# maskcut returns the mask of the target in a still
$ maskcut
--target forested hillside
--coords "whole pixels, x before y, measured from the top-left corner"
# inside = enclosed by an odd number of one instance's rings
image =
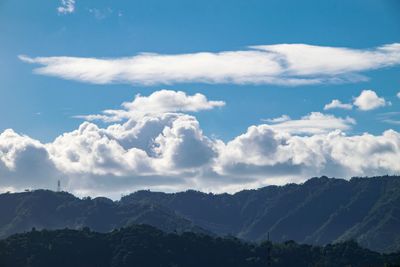
[[[383,255],[360,247],[355,242],[348,242],[320,247],[305,245],[300,245],[292,241],[273,245],[267,241],[259,245],[246,243],[234,238],[216,238],[201,234],[187,233],[180,234],[166,233],[149,226],[133,226],[108,233],[100,233],[92,232],[88,229],[79,230],[33,231],[28,233],[14,235],[0,242],[0,266],[7,267],[22,267],[26,266],[37,267],[93,267],[122,267],[127,266],[165,267],[169,266],[180,267],[219,267],[223,266],[238,267],[256,267],[267,266],[268,249],[270,249],[270,266],[279,267],[327,266],[325,267],[362,266],[398,266],[400,262],[400,254]]]
[[[0,238],[3,238],[11,234],[23,232],[29,230],[34,227],[37,229],[62,229],[67,227],[73,229],[79,229],[83,227],[89,227],[96,231],[107,232],[117,228],[134,224],[147,224],[152,225],[164,231],[182,231],[207,232],[195,226],[188,220],[177,215],[172,211],[165,207],[156,204],[138,202],[136,203],[122,204],[106,198],[88,198],[80,199],[66,192],[54,192],[46,190],[35,190],[37,191],[10,194],[12,193],[0,195]]]
[[[362,246],[378,252],[394,252],[400,250],[400,177],[392,176],[367,178],[354,178],[349,181],[324,177],[311,179],[303,184],[290,184],[283,186],[269,186],[256,190],[247,190],[232,194],[208,194],[195,191],[189,191],[171,194],[146,191],[139,191],[123,198],[119,201],[113,201],[106,198],[88,198],[80,199],[66,192],[56,192],[41,190],[31,192],[0,194],[0,237],[6,237],[11,234],[30,230],[33,226],[37,229],[60,229],[64,228],[79,229],[86,226],[96,231],[107,232],[117,228],[134,224],[148,224],[168,232],[181,232],[188,231],[220,235],[232,235],[245,240],[254,241],[266,241],[268,232],[273,242],[283,242],[289,240],[307,244],[322,245],[354,239]]]
[[[174,194],[156,193],[145,191],[137,192],[122,199],[122,203],[157,203],[177,212],[197,225],[218,234],[231,234],[244,239],[258,241],[265,240],[269,231],[272,241],[281,242],[291,239],[301,243],[315,244],[322,245],[334,242],[354,239],[362,245],[373,250],[390,252],[400,250],[400,177],[391,176],[367,178],[354,178],[349,181],[324,177],[311,179],[303,184],[290,184],[283,186],[269,186],[256,190],[246,190],[233,195],[227,194],[216,195],[190,191]]]

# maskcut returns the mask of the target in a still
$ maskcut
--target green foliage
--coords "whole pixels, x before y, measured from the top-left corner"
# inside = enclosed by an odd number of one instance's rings
[[[393,266],[400,263],[400,254],[383,255],[360,247],[353,241],[319,247],[307,245],[300,245],[293,241],[277,244],[266,242],[258,245],[243,242],[235,238],[227,238],[213,237],[203,234],[187,232],[180,234],[166,233],[146,225],[137,225],[105,233],[93,232],[86,228],[81,230],[32,231],[27,233],[14,235],[0,242],[0,267],[18,267],[22,266],[41,267],[53,266],[64,267],[103,267],[107,266],[116,267],[135,266],[158,267],[170,266],[179,267],[219,267],[223,266],[244,267],[250,267],[267,266],[267,246],[271,246],[272,266],[285,267],[327,266],[332,267],[341,266]]]

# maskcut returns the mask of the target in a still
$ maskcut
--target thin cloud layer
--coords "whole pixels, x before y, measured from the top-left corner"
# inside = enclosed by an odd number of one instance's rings
[[[246,50],[236,51],[226,51],[217,53],[205,52],[173,55],[149,53],[143,53],[132,57],[120,58],[88,58],[63,56],[59,57],[38,57],[18,56],[23,62],[41,65],[33,71],[38,74],[51,76],[78,81],[98,84],[121,83],[147,85],[185,83],[210,83],[255,84],[274,84],[292,86],[328,83],[335,83],[363,81],[369,79],[360,73],[370,70],[393,66],[400,64],[400,43],[395,43],[371,49],[357,49],[337,47],[328,47],[300,44],[286,44],[255,46],[250,47]]]
[[[349,177],[356,175],[366,175],[391,174],[400,172],[400,133],[393,130],[387,130],[381,135],[366,134],[349,136],[345,134],[355,122],[352,118],[340,118],[320,113],[312,113],[297,120],[284,116],[272,123],[250,126],[246,132],[227,142],[209,137],[204,134],[197,119],[193,115],[169,112],[154,114],[147,114],[140,117],[127,118],[120,122],[101,127],[91,122],[83,122],[76,130],[62,134],[50,143],[44,144],[39,141],[16,133],[12,130],[7,130],[0,134],[0,190],[22,190],[26,188],[54,188],[57,180],[61,179],[65,189],[78,194],[103,195],[117,197],[121,194],[144,188],[148,189],[174,191],[191,188],[214,192],[233,191],[270,184],[279,184],[287,182],[299,182],[311,176],[322,175]],[[134,100],[136,108],[140,110],[152,97],[140,97],[144,102]],[[176,102],[177,110],[182,107],[182,102]]]
[[[328,115],[317,112],[313,112],[308,115],[302,117],[301,119],[295,120],[289,119],[291,118],[287,116],[283,116],[273,119],[267,119],[266,121],[273,123],[268,125],[268,127],[275,130],[279,132],[284,132],[292,134],[315,134],[326,133],[335,130],[347,131],[356,123],[355,120],[349,117],[345,118],[338,118],[332,115]]]
[[[378,114],[377,118],[381,121],[387,123],[395,125],[400,125],[400,112],[396,111],[392,112],[387,112]]]

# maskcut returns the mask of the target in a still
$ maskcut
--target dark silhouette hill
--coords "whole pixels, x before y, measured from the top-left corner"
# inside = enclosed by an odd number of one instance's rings
[[[400,176],[384,176],[368,178],[354,178],[347,180],[323,177],[313,178],[302,184],[290,184],[283,186],[269,186],[255,190],[247,190],[232,194],[208,194],[190,190],[178,193],[167,193],[140,191],[124,197],[119,201],[113,201],[106,198],[88,198],[80,199],[68,193],[39,190],[31,192],[0,194],[0,238],[30,230],[33,226],[37,229],[61,229],[67,227],[71,229],[79,229],[83,227],[89,227],[95,231],[104,232],[133,224],[148,224],[167,232],[183,232],[188,231],[221,235],[231,235],[249,241],[262,241],[267,239],[268,231],[273,242],[281,242],[292,240],[304,244],[322,245],[349,240],[356,240],[362,247],[381,252],[394,252],[400,250]]]
[[[256,267],[267,266],[267,250],[270,249],[269,258],[270,266],[279,267],[301,267],[316,266],[337,267],[348,266],[359,267],[371,266],[378,267],[399,266],[400,260],[400,254],[381,254],[359,247],[356,242],[349,241],[323,247],[304,245],[300,245],[293,241],[289,241],[279,244],[273,244],[266,242],[259,244],[246,243],[234,238],[217,238],[202,234],[188,233],[179,234],[171,233],[166,233],[149,226],[140,225],[124,228],[107,233],[101,233],[93,232],[88,229],[76,230],[37,231],[33,230],[28,233],[14,235],[4,240],[0,240],[0,266],[7,267],[51,267],[55,266],[60,267],[109,267],[139,266],[154,267],[166,266],[183,267],[219,267],[223,266],[240,267]]]

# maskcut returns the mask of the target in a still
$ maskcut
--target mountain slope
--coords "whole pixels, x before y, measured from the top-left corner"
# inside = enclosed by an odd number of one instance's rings
[[[261,241],[266,240],[269,232],[271,240],[278,242],[289,240],[308,244],[321,245],[353,239],[368,249],[383,252],[400,251],[400,177],[394,176],[368,178],[354,178],[349,181],[325,177],[313,178],[302,184],[290,184],[283,186],[269,186],[256,190],[247,190],[232,194],[208,194],[190,190],[185,192],[168,194],[159,192],[139,191],[123,198],[119,201],[112,201],[106,198],[80,199],[64,192],[58,193],[44,190],[0,195],[0,237],[33,229],[60,229],[64,228],[79,229],[86,226],[96,231],[107,232],[117,228],[134,224],[148,224],[168,232],[176,232],[190,231],[221,235],[232,235],[250,241]]]
[[[355,239],[362,245],[368,248],[379,251],[395,251],[400,250],[400,177],[391,176],[367,178],[354,178],[349,181],[324,177],[311,179],[301,185],[291,184],[284,186],[270,186],[256,190],[247,190],[231,195],[226,194],[218,195],[208,194],[192,191],[170,194],[144,191],[140,191],[125,197],[120,201],[126,203],[157,203],[165,206],[191,221],[195,224],[219,234],[231,234],[249,240],[265,240],[269,231],[272,240],[280,242],[291,239],[298,242],[323,245],[331,242]]]
[[[89,199],[91,198],[80,199],[66,192],[55,192],[44,190],[36,190],[38,191],[10,194],[0,194],[0,237],[5,237],[11,234],[29,230],[34,227],[37,229],[59,229],[66,228],[78,229],[84,227],[89,227],[94,230],[103,232],[110,231],[117,228],[133,224],[149,224],[165,231],[181,231],[208,232],[195,226],[188,220],[179,216],[169,209],[154,203],[139,203],[122,204],[106,198],[101,198]]]

